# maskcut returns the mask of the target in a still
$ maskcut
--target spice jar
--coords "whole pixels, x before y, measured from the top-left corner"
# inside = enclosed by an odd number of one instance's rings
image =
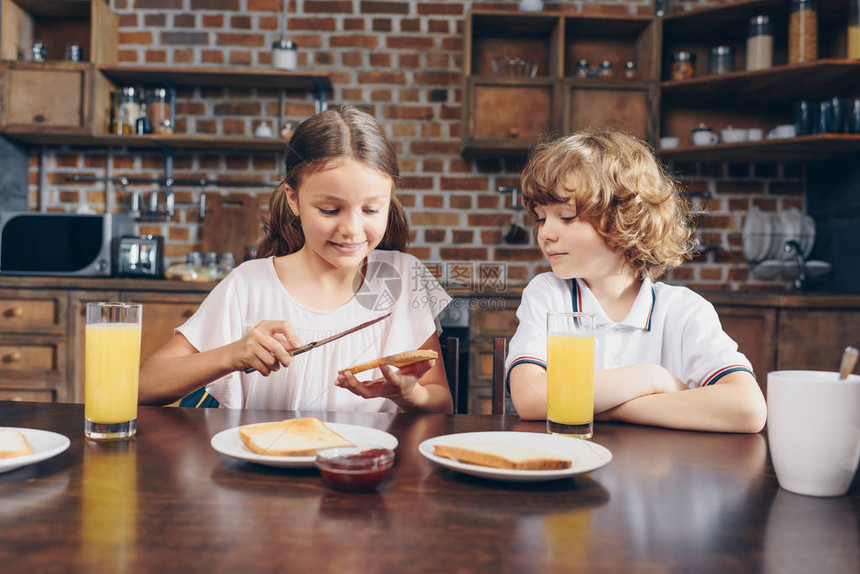
[[[673,54],[671,70],[671,80],[683,80],[691,78],[695,75],[695,54],[687,51],[680,51]]]
[[[816,60],[818,56],[818,25],[816,0],[791,0],[791,12],[789,24],[789,63],[794,64]]]
[[[126,87],[121,90],[118,98],[116,115],[115,133],[119,135],[128,135],[135,132],[137,120],[141,115],[141,111],[137,89],[130,87]]]
[[[628,80],[632,80],[636,79],[636,69],[635,62],[631,61],[626,61],[624,68],[624,78]]]
[[[772,67],[773,63],[773,36],[769,16],[765,15],[758,15],[751,18],[749,24],[746,48],[746,70],[751,71],[766,69]]]
[[[166,88],[155,88],[150,92],[148,100],[149,102],[149,115],[152,129],[155,133],[162,134],[173,134],[173,129],[170,114],[170,105],[167,94]]]
[[[297,70],[297,47],[293,42],[282,38],[272,44],[272,64],[274,68],[284,70]]]
[[[849,12],[847,38],[848,44],[846,54],[849,59],[860,59],[860,0],[849,0]]]
[[[609,79],[613,78],[615,74],[613,65],[609,60],[605,60],[601,62],[601,63],[599,68],[597,72],[597,77],[604,79]]]
[[[729,46],[722,45],[711,48],[709,52],[708,67],[709,75],[722,75],[734,71],[734,49]]]
[[[34,62],[46,62],[46,48],[44,43],[40,40],[36,40],[32,45],[31,50],[31,60]]]
[[[590,62],[586,59],[580,59],[577,64],[575,72],[575,77],[579,79],[587,79],[590,75]]]

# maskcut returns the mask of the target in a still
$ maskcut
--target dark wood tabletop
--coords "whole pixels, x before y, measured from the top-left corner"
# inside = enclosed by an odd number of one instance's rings
[[[221,430],[242,424],[290,418],[295,412],[140,407],[139,436],[127,443],[92,443],[83,438],[83,405],[0,402],[0,424],[59,432],[71,438],[71,448],[54,458],[0,475],[0,569],[4,572],[399,572],[817,572],[860,573],[860,481],[856,478],[848,495],[836,498],[801,497],[779,489],[769,460],[765,436],[687,432],[598,422],[593,440],[612,451],[613,461],[592,473],[545,483],[505,483],[470,477],[437,466],[421,457],[417,448],[421,440],[442,434],[487,430],[545,431],[543,423],[527,423],[510,416],[453,415],[319,414],[324,420],[377,427],[395,435],[400,440],[394,470],[375,492],[350,494],[327,488],[316,469],[279,469],[233,460],[213,450],[209,439]]]

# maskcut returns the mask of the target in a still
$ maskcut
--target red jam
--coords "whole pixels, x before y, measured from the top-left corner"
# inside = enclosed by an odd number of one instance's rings
[[[349,492],[367,491],[373,489],[385,478],[393,464],[394,452],[389,449],[380,448],[341,447],[321,450],[317,452],[316,463],[324,480],[331,486],[337,489]]]

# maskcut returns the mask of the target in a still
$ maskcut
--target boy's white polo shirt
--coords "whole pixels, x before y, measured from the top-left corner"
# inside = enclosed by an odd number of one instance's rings
[[[691,388],[712,384],[727,374],[741,370],[754,374],[747,358],[737,350],[737,344],[723,331],[716,311],[708,301],[689,289],[645,280],[629,313],[621,322],[612,322],[585,283],[580,280],[564,280],[549,271],[535,277],[524,290],[517,314],[519,325],[510,343],[506,365],[507,379],[512,368],[520,363],[534,363],[546,368],[547,359],[546,336],[546,312],[582,312],[594,314],[596,343],[595,369],[600,370],[642,364],[660,364]]]

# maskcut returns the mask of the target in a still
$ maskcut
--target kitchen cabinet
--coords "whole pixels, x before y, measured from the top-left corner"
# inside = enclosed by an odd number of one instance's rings
[[[84,402],[86,303],[102,301],[128,301],[143,303],[141,364],[173,336],[173,330],[192,315],[214,285],[210,283],[188,283],[158,280],[14,277],[1,277],[0,282],[0,400],[16,400],[50,402]]]
[[[464,58],[463,153],[467,155],[505,155],[524,156],[530,147],[542,138],[554,133],[568,133],[585,128],[621,128],[652,142],[656,132],[656,82],[659,66],[657,55],[657,24],[651,16],[579,16],[504,12],[491,10],[473,10],[466,17]],[[593,68],[605,60],[612,64],[615,77],[576,79],[577,62],[585,58]],[[637,78],[630,80],[622,78],[626,61],[635,62]],[[534,65],[534,76],[527,71],[529,65]]]
[[[777,309],[726,305],[715,305],[724,331],[738,344],[738,349],[749,359],[760,386],[765,389],[767,373],[776,370],[777,344]]]
[[[828,309],[785,309],[780,311],[778,330],[777,370],[793,370],[791,369],[837,371],[842,352],[848,345],[857,347],[860,340],[857,329],[860,324],[860,310]]]
[[[103,133],[108,129],[110,104],[110,84],[97,70],[97,64],[115,63],[118,43],[118,19],[104,0],[78,1],[73,2],[54,0],[2,0],[2,17],[0,21],[0,127],[3,131],[70,133],[86,134]],[[45,62],[31,62],[31,45],[38,40],[45,45]],[[82,58],[80,62],[65,61],[66,47],[74,43],[81,47]]]
[[[66,401],[71,398],[66,373],[68,353],[67,320],[68,299],[65,291],[57,290],[1,289],[0,294],[0,400],[48,401]]]
[[[662,22],[662,81],[660,85],[659,135],[679,137],[681,144],[678,148],[657,150],[664,159],[678,161],[814,161],[860,150],[860,134],[838,133],[815,134],[783,139],[768,139],[694,147],[687,143],[692,129],[703,122],[717,133],[728,126],[745,129],[758,128],[765,134],[777,124],[794,124],[794,103],[800,100],[815,102],[835,97],[857,97],[860,80],[860,60],[847,59],[847,28],[848,0],[823,0],[818,3],[818,60],[799,64],[788,64],[788,39],[790,0],[742,0],[733,3],[670,14]],[[745,71],[747,29],[750,18],[760,14],[769,16],[773,31],[773,67],[757,71]],[[734,71],[723,75],[708,75],[708,51],[717,45],[727,45],[734,50]],[[696,55],[695,76],[684,80],[670,80],[671,55],[682,50]]]

